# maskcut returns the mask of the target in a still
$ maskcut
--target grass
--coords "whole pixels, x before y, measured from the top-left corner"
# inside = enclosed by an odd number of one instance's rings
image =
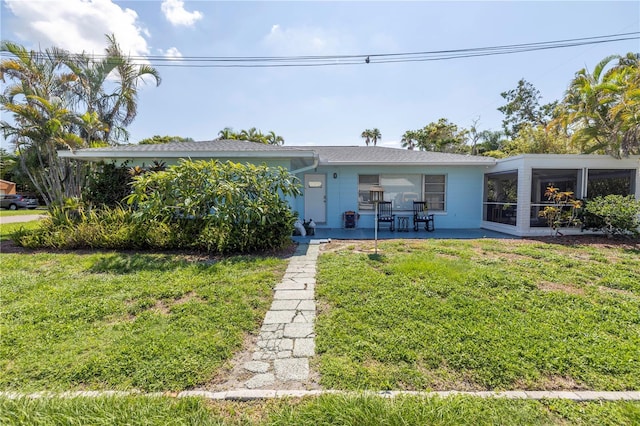
[[[140,389],[146,391],[179,390],[207,383],[242,345],[245,334],[256,332],[271,301],[271,289],[284,273],[286,261],[273,257],[234,257],[216,261],[188,257],[183,255],[94,252],[84,254],[38,253],[27,254],[1,254],[2,276],[0,287],[0,390]]]
[[[619,390],[640,389],[640,251],[637,247],[567,246],[530,241],[483,240],[470,241],[444,240],[383,242],[380,256],[368,254],[358,243],[321,256],[317,278],[317,293],[320,312],[316,328],[321,382],[327,388],[350,389],[447,389],[470,390],[499,389],[580,389]]]
[[[0,423],[7,425],[63,425],[78,424],[109,425],[116,424],[139,425],[193,424],[202,425],[376,425],[496,425],[566,425],[637,425],[640,421],[640,404],[632,402],[596,402],[580,403],[558,400],[528,400],[486,399],[463,396],[447,398],[400,397],[393,400],[370,396],[325,395],[315,398],[274,400],[246,403],[207,401],[193,398],[177,399],[162,397],[125,397],[54,399],[0,399]]]
[[[22,228],[28,230],[32,230],[37,229],[40,225],[39,221],[31,221],[27,222],[13,223],[4,224],[0,224],[0,241],[7,241],[11,239],[11,235]]]
[[[10,210],[0,209],[0,217],[14,216],[35,215],[43,215],[47,214],[47,209],[28,209]]]

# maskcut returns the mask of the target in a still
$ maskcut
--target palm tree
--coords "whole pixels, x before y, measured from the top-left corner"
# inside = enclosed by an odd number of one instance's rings
[[[376,146],[377,144],[378,139],[381,139],[381,133],[379,129],[377,128],[375,128],[371,130],[371,139],[373,143],[373,146]]]
[[[365,142],[366,146],[369,146],[370,141],[371,143],[372,134],[372,130],[368,129],[365,129],[361,134],[361,138],[365,139]]]
[[[406,131],[403,135],[401,141],[401,145],[403,148],[407,148],[409,150],[414,150],[416,146],[417,140],[417,133],[414,131]]]
[[[234,130],[230,127],[225,127],[225,128],[219,131],[218,134],[218,140],[230,140],[237,139],[237,134],[232,131]]]
[[[241,130],[238,135],[238,139],[260,143],[268,144],[266,136],[254,127],[247,130]]]
[[[63,204],[65,197],[80,197],[85,165],[68,159],[59,159],[57,150],[100,145],[104,142],[115,142],[122,137],[126,138],[126,126],[130,124],[137,114],[137,84],[147,76],[152,76],[159,85],[160,79],[156,70],[146,65],[134,65],[131,60],[123,55],[113,36],[107,36],[109,42],[104,59],[97,61],[85,54],[73,55],[61,49],[53,48],[40,52],[28,51],[22,46],[8,42],[0,43],[0,51],[9,53],[11,57],[0,61],[0,80],[8,82],[0,99],[2,109],[12,114],[12,122],[2,121],[0,127],[4,136],[14,143],[21,159],[21,166],[49,207],[53,203]]]
[[[572,131],[572,141],[580,146],[582,152],[589,153],[602,151],[617,158],[640,152],[640,80],[640,54],[629,54],[623,57],[616,55],[608,56],[598,63],[592,73],[585,69],[578,71],[572,81],[565,97],[559,117],[552,124],[561,124]],[[618,63],[610,67],[611,62],[617,59]]]
[[[284,138],[280,136],[276,135],[274,131],[270,131],[266,136],[266,139],[268,144],[277,145],[283,145],[284,143]]]
[[[149,77],[155,81],[156,86],[160,85],[161,79],[157,70],[149,65],[137,65],[128,57],[123,54],[116,40],[114,35],[108,35],[104,58],[97,60],[91,55],[83,54],[66,54],[63,60],[76,77],[74,91],[76,104],[80,107],[84,106],[89,113],[96,112],[100,120],[107,126],[105,131],[100,134],[103,140],[110,143],[128,139],[127,126],[132,123],[137,114],[138,85]],[[109,87],[114,87],[110,92],[105,90]]]

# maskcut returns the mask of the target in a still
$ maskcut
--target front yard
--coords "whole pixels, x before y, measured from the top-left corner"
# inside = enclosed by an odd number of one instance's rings
[[[242,345],[246,335],[258,329],[271,301],[271,291],[286,269],[286,260],[273,257],[235,257],[217,261],[183,255],[92,252],[86,253],[1,254],[2,274],[0,332],[0,390],[36,391],[41,390],[116,389],[137,389],[145,391],[180,390],[208,382]]]
[[[315,367],[325,388],[353,390],[408,389],[412,390],[557,389],[640,390],[640,248],[629,244],[574,245],[512,240],[398,240],[380,242],[380,256],[372,255],[373,242],[333,242],[324,246],[318,265],[316,293],[318,309]],[[175,391],[208,386],[225,380],[226,368],[249,334],[256,334],[271,300],[272,289],[285,272],[286,259],[277,256],[212,258],[185,254],[116,252],[32,252],[14,248],[4,239],[0,259],[2,270],[0,286],[0,391],[31,392],[99,389],[108,390]],[[449,398],[402,397],[390,400],[364,395],[325,395],[314,398],[274,400],[244,403],[143,396],[84,398],[0,399],[0,424],[247,424],[252,425],[503,424],[507,425],[570,424],[639,425],[640,402],[590,402],[514,400],[460,396]],[[23,225],[3,225],[1,233],[5,239],[8,231]]]
[[[381,256],[370,255],[371,243],[344,244],[332,249],[333,242],[324,248],[329,251],[320,258],[316,292],[320,311],[317,326],[318,367],[324,387],[343,389],[469,390],[518,389],[542,390],[561,389],[640,390],[640,250],[639,246],[573,245],[511,240],[425,240],[384,242],[381,246]]]

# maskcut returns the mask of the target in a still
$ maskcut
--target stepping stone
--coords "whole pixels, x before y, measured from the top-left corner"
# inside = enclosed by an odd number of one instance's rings
[[[293,351],[293,357],[311,357],[315,355],[315,343],[313,338],[302,338],[300,339],[295,339]]]
[[[287,359],[278,359],[274,360],[275,375],[278,380],[286,382],[289,381],[303,381],[308,380],[309,374],[309,364],[307,358],[291,358]]]
[[[285,325],[284,333],[284,337],[295,338],[310,338],[314,337],[314,329],[312,323],[294,323]]]
[[[278,311],[268,311],[265,316],[263,323],[265,324],[286,323],[291,323],[293,319],[296,315],[296,310],[280,310]]]
[[[244,369],[254,373],[265,373],[269,370],[270,366],[270,364],[265,362],[255,361],[250,361],[252,362],[247,362],[243,365]]]
[[[264,374],[258,374],[253,377],[246,382],[245,383],[245,387],[252,389],[273,385],[275,381],[275,377],[273,373],[266,373]]]

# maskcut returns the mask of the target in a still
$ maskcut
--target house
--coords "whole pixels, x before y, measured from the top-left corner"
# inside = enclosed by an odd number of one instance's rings
[[[0,179],[0,195],[5,195],[16,194],[16,184],[13,182],[8,181]]]
[[[618,193],[640,195],[639,158],[618,160],[607,156],[565,155],[526,155],[499,160],[487,157],[369,146],[279,146],[232,140],[217,140],[202,142],[186,142],[152,145],[132,145],[59,152],[62,157],[91,161],[128,161],[130,165],[148,165],[155,161],[163,161],[170,165],[184,158],[229,161],[285,167],[303,183],[303,196],[288,200],[301,219],[313,219],[318,228],[344,228],[345,212],[352,211],[359,213],[358,227],[374,228],[374,209],[368,193],[372,186],[383,186],[384,200],[391,201],[396,216],[412,216],[413,201],[424,200],[433,214],[437,229],[477,229],[481,227],[518,236],[532,235],[547,232],[537,213],[544,203],[544,188],[551,183],[563,190],[573,190],[579,199],[614,187]]]

